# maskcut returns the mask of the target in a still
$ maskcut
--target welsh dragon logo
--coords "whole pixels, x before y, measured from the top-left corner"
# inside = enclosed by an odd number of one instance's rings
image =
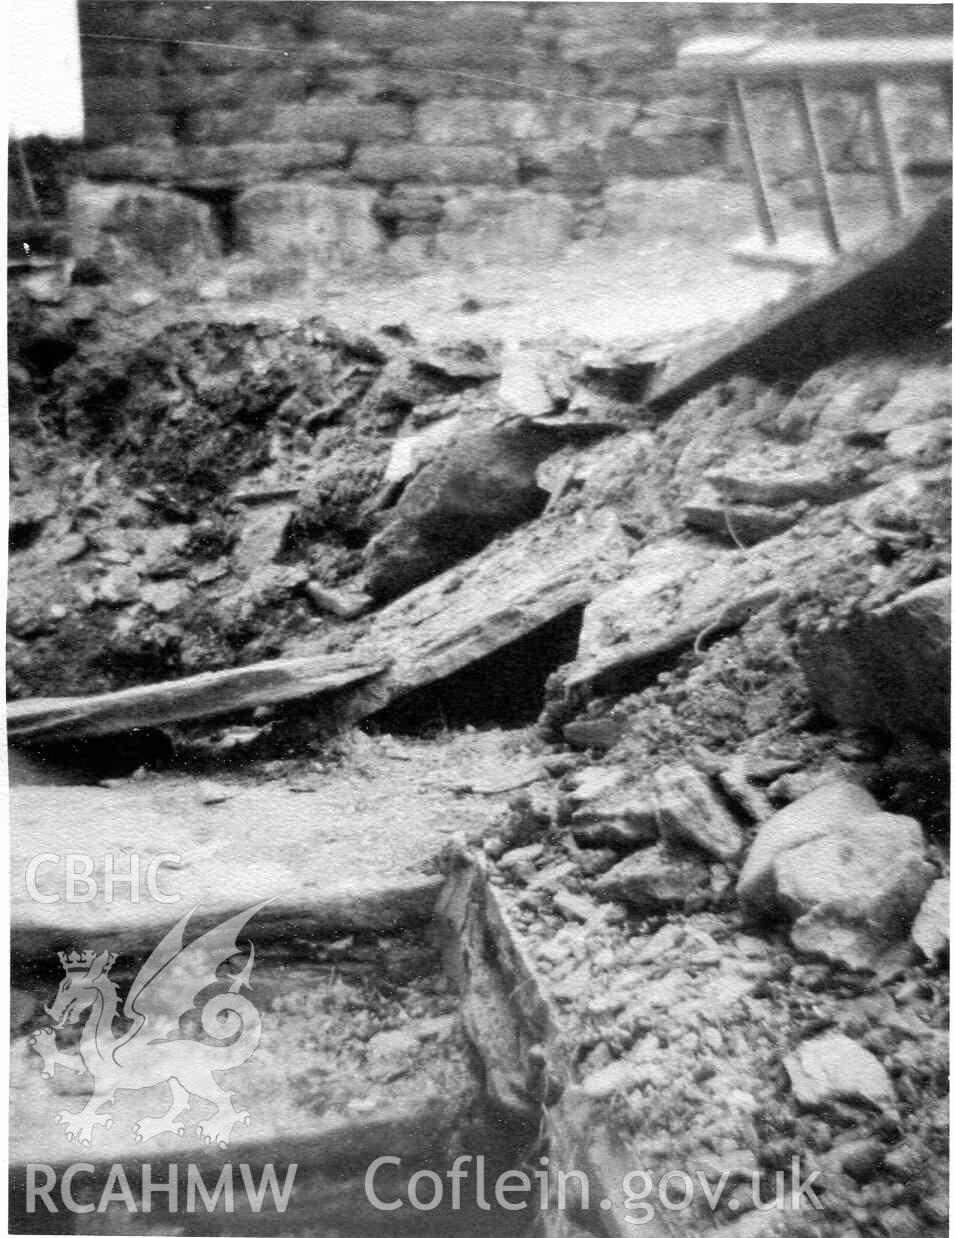
[[[216,1105],[215,1114],[196,1124],[196,1132],[205,1143],[227,1148],[234,1125],[251,1125],[251,1114],[235,1109],[231,1095],[216,1082],[214,1074],[247,1062],[259,1043],[262,1022],[254,1004],[239,991],[248,986],[255,957],[252,943],[242,970],[219,978],[217,968],[239,952],[236,937],[243,927],[270,899],[266,899],[183,945],[183,932],[196,907],[186,914],[156,946],[132,982],[123,1006],[123,1018],[132,1025],[116,1034],[119,1000],[117,987],[108,974],[117,956],[110,951],[58,953],[66,974],[52,1004],[44,1007],[54,1026],[37,1031],[27,1043],[43,1058],[42,1077],[52,1077],[56,1068],[93,1076],[93,1092],[80,1112],[60,1110],[54,1122],[66,1127],[66,1138],[90,1146],[96,1126],[112,1127],[112,1115],[102,1112],[120,1090],[139,1090],[167,1082],[172,1100],[164,1114],[143,1117],[132,1127],[138,1143],[165,1133],[185,1134],[183,1116],[195,1095]],[[184,1032],[181,1023],[205,989],[225,984],[228,990],[208,996],[197,1013],[204,1038]],[[55,1029],[83,1022],[78,1054],[64,1052],[57,1046]]]

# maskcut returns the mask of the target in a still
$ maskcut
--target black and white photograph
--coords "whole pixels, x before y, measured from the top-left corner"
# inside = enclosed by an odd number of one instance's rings
[[[952,341],[952,5],[946,3],[568,2],[547,0],[7,0],[6,736],[9,905],[8,1234],[220,1238],[938,1238],[949,1233],[949,810]]]

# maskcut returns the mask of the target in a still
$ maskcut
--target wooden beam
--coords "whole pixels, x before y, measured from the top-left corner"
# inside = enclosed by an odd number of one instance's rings
[[[810,167],[822,229],[830,248],[835,255],[841,253],[841,245],[832,206],[821,147],[810,109],[804,81],[800,78],[790,80],[789,88],[802,134],[804,146]]]
[[[329,693],[372,679],[387,669],[389,660],[347,653],[332,653],[282,660],[275,660],[92,696],[59,698],[31,698],[7,704],[7,733],[10,744],[46,743],[84,736],[100,735],[241,711]]]
[[[741,84],[738,78],[734,77],[728,81],[728,100],[731,113],[739,140],[744,169],[751,188],[760,230],[767,245],[772,246],[777,243],[777,236],[770,210],[755,149],[748,124],[744,97]]]

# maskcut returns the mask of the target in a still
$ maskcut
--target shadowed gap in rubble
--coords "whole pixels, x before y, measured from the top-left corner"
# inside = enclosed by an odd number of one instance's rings
[[[544,709],[546,681],[552,672],[575,657],[583,619],[583,607],[574,607],[512,643],[442,679],[413,691],[374,716],[366,725],[376,730],[399,734],[416,734],[434,729],[459,728],[468,725],[522,726],[536,721]]]

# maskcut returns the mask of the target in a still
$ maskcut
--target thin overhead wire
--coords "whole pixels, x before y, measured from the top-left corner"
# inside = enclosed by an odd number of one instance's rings
[[[605,106],[632,109],[637,105],[643,115],[673,119],[686,120],[721,126],[729,125],[729,120],[725,117],[681,112],[621,100],[605,99],[601,100],[527,82],[516,83],[508,79],[458,69],[429,65],[426,71],[452,77],[514,87],[520,91],[528,91],[587,104],[599,103]],[[281,48],[202,40],[130,35],[81,34],[81,40],[143,43],[184,46],[283,56],[289,58],[306,49],[299,48]],[[531,53],[525,53],[535,59]]]

